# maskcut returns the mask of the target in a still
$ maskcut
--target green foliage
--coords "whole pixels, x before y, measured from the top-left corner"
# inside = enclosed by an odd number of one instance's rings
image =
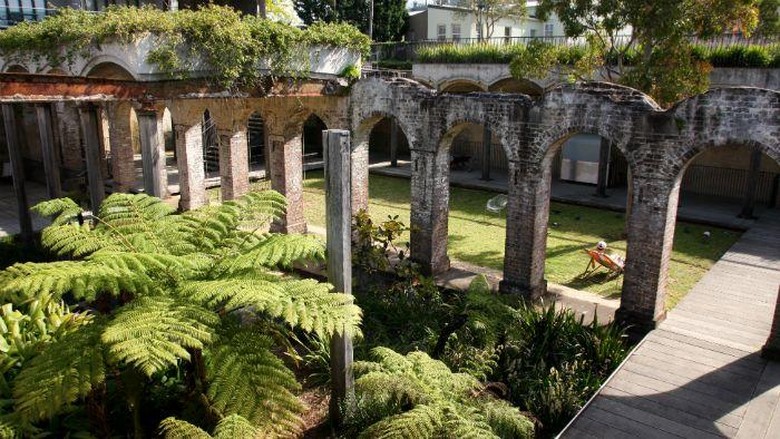
[[[314,45],[350,48],[366,55],[369,48],[369,39],[351,26],[340,24],[319,24],[306,30],[252,16],[243,16],[232,8],[209,4],[197,10],[184,9],[170,12],[147,6],[141,8],[118,6],[111,6],[100,14],[66,8],[40,22],[24,22],[0,34],[0,51],[11,60],[30,59],[45,61],[49,66],[67,68],[80,56],[86,56],[91,48],[112,42],[129,43],[150,34],[155,38],[155,48],[149,53],[147,61],[156,66],[164,73],[174,78],[185,78],[190,70],[204,68],[197,63],[204,62],[210,70],[208,76],[220,85],[229,88],[257,85],[263,74],[258,63],[262,59],[269,60],[270,74],[300,76],[307,67],[301,60],[308,60],[309,48]]]
[[[361,438],[428,438],[451,437],[533,438],[533,423],[516,409],[488,394],[477,380],[468,374],[452,373],[444,363],[432,359],[424,352],[413,352],[403,356],[387,348],[378,347],[371,352],[377,362],[356,362],[354,368],[358,377],[355,382],[355,399],[349,403],[346,413],[346,424],[352,433],[360,432]]]
[[[357,81],[361,76],[361,69],[357,66],[353,64],[345,67],[339,75],[340,76],[350,81]]]
[[[462,45],[444,44],[438,45],[434,45],[421,47],[417,52],[417,62],[422,63],[472,63],[476,64],[480,63],[485,64],[491,63],[500,64],[506,64],[527,49],[522,45],[501,45],[479,44]]]
[[[217,424],[213,437],[198,427],[187,422],[172,418],[167,418],[162,421],[160,425],[160,430],[163,436],[167,439],[223,439],[252,438],[260,436],[261,431],[244,418],[238,415],[231,415],[224,418]]]
[[[508,326],[507,338],[503,344],[499,369],[496,377],[509,386],[511,401],[523,410],[531,411],[539,420],[546,435],[554,435],[565,425],[623,359],[627,353],[623,332],[613,324],[600,325],[597,319],[585,327],[570,310],[558,311],[551,305],[538,309],[524,305],[516,312],[516,320]]]
[[[337,2],[331,2],[324,0],[293,0],[294,6],[296,12],[307,26],[319,26],[323,23],[347,23],[355,29],[367,34],[369,26],[369,8],[363,0],[344,0]],[[377,0],[374,4],[373,41],[399,41],[405,32],[408,15],[405,2],[400,0]]]
[[[776,68],[780,67],[780,44],[776,44],[771,46],[734,46],[720,47],[713,49],[708,49],[704,47],[694,47],[696,55],[709,61],[713,67],[741,67],[764,68]]]
[[[77,212],[73,203],[55,199],[36,207],[56,219],[43,233],[43,245],[69,261],[16,264],[0,273],[0,293],[3,299],[0,348],[5,394],[13,397],[13,407],[0,408],[0,415],[8,428],[29,429],[48,419],[52,425],[62,424],[57,419],[79,413],[90,418],[90,425],[108,425],[106,404],[126,401],[127,407],[112,409],[116,412],[133,414],[132,425],[137,435],[148,434],[156,421],[172,413],[209,429],[222,419],[215,433],[244,431],[235,413],[263,431],[291,431],[297,428],[301,406],[294,394],[300,386],[276,353],[282,348],[277,341],[293,330],[315,333],[324,338],[343,332],[356,333],[361,314],[348,295],[332,293],[329,285],[287,276],[278,269],[325,256],[321,243],[313,237],[265,234],[269,223],[284,211],[284,198],[276,192],[252,193],[219,206],[177,215],[162,201],[145,195],[111,194],[95,215]],[[139,410],[147,398],[166,394],[180,402],[142,422]],[[172,420],[162,425],[165,431],[185,425]],[[62,305],[62,299],[76,304],[78,312]],[[111,425],[132,424],[120,416]],[[283,336],[265,331],[273,325]],[[170,376],[174,378],[180,385],[168,386]]]
[[[758,24],[755,32],[759,37],[768,38],[776,38],[780,36],[780,0],[759,0],[758,9],[759,9]]]

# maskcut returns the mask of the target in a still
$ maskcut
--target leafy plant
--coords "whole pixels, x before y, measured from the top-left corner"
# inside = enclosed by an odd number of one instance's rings
[[[172,374],[183,374],[179,412],[168,414],[183,415],[207,429],[234,413],[268,434],[297,429],[301,407],[294,393],[300,388],[293,374],[276,354],[280,347],[268,326],[275,325],[328,337],[338,333],[356,333],[360,312],[349,296],[332,292],[328,284],[286,276],[280,270],[298,261],[324,258],[322,243],[308,236],[265,234],[270,221],[282,214],[286,202],[280,194],[269,191],[250,193],[234,201],[178,215],[163,201],[146,195],[114,194],[105,199],[96,215],[85,214],[69,199],[48,200],[34,207],[39,213],[53,217],[53,223],[42,232],[42,246],[68,260],[46,263],[19,263],[0,273],[0,293],[5,300],[4,313],[25,324],[17,328],[35,349],[25,357],[18,372],[11,367],[4,375],[13,396],[13,412],[2,418],[13,428],[23,429],[83,408],[92,425],[122,425],[123,414],[106,423],[110,410],[109,401],[127,401],[123,413],[132,414],[132,431],[141,436],[167,413],[154,413],[150,420],[140,416],[145,399]],[[0,353],[0,365],[14,360],[7,351]],[[60,305],[61,301],[70,302],[75,309]]]
[[[147,61],[155,66],[163,73],[175,78],[184,78],[193,69],[203,70],[204,66],[194,64],[203,61],[209,70],[207,76],[220,85],[229,88],[257,85],[264,74],[258,63],[263,59],[267,60],[271,74],[301,76],[308,67],[308,53],[312,46],[342,47],[367,54],[370,46],[370,40],[353,27],[345,24],[317,24],[303,31],[292,26],[252,16],[243,16],[232,8],[210,4],[197,10],[184,9],[171,12],[148,6],[140,7],[110,6],[101,14],[66,8],[40,22],[23,22],[0,34],[0,51],[11,60],[42,60],[50,67],[69,68],[78,57],[87,57],[91,49],[110,42],[129,44],[144,36],[153,35],[155,48],[148,54]]]
[[[517,311],[515,321],[509,327],[507,337],[502,347],[499,370],[495,377],[508,385],[512,402],[522,409],[532,412],[542,424],[542,432],[546,435],[554,435],[564,426],[623,359],[627,352],[624,332],[614,324],[600,325],[596,318],[590,325],[582,325],[582,319],[577,319],[571,310],[556,310],[552,304],[538,309],[523,304]]]
[[[507,403],[494,397],[471,375],[459,373],[452,373],[444,363],[432,359],[424,352],[412,352],[405,356],[383,347],[376,347],[372,353],[377,362],[355,362],[354,368],[358,377],[355,382],[355,396],[346,412],[346,425],[361,438],[429,438],[452,437],[523,438],[533,438],[533,423],[518,410]]]

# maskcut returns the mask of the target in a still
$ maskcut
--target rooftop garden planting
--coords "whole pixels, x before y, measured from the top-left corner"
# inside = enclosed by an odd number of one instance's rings
[[[0,33],[0,53],[4,58],[43,61],[51,67],[68,67],[78,56],[88,56],[91,49],[113,42],[129,44],[149,35],[157,37],[154,47],[148,54],[147,61],[172,78],[186,78],[199,61],[206,64],[212,80],[225,87],[254,86],[268,72],[258,68],[260,60],[268,62],[271,75],[300,75],[300,69],[295,69],[311,48],[324,46],[350,49],[365,55],[369,49],[369,38],[352,26],[344,24],[315,24],[304,30],[288,25],[252,16],[242,16],[232,8],[213,5],[209,5],[197,10],[164,11],[151,7],[140,8],[113,6],[99,14],[66,8],[40,22],[24,22]]]

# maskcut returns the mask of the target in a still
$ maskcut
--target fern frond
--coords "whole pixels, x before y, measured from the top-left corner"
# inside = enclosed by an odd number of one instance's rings
[[[163,437],[167,439],[210,439],[213,437],[198,427],[185,421],[177,419],[173,417],[168,417],[161,421],[159,428]]]
[[[137,298],[130,304],[125,306],[103,332],[101,339],[109,348],[111,355],[121,361],[133,365],[149,376],[176,364],[179,359],[190,360],[190,355],[186,348],[203,349],[213,338],[212,328],[217,325],[219,319],[217,315],[197,305],[178,303],[174,298],[154,296]]]
[[[306,261],[323,261],[325,257],[325,247],[319,239],[311,235],[295,235],[273,234],[264,237],[251,248],[235,257],[223,262],[225,269],[230,271],[262,266],[269,267],[291,267],[294,263]]]
[[[61,256],[71,256],[75,258],[80,258],[102,249],[127,250],[129,249],[120,242],[108,236],[95,232],[87,222],[82,225],[75,223],[57,225],[49,226],[42,231],[41,240],[43,246]]]
[[[534,437],[534,425],[532,421],[521,413],[520,410],[504,401],[491,398],[484,398],[482,404],[484,411],[486,421],[497,435],[502,438],[517,439],[529,438]]]
[[[222,279],[189,283],[183,289],[183,294],[200,303],[216,307],[223,307],[228,311],[244,308],[251,308],[256,311],[266,313],[273,317],[283,318],[291,327],[298,327],[308,332],[314,332],[321,337],[328,337],[339,333],[358,334],[361,311],[353,302],[352,296],[330,292],[330,286],[313,280],[277,281],[273,282],[260,279]]]
[[[153,250],[160,253],[165,250],[164,242],[158,234],[159,230],[159,221],[173,213],[175,209],[157,198],[144,194],[136,194],[114,193],[108,197],[102,202],[97,216],[99,220],[95,230],[131,243],[137,251]]]
[[[28,366],[21,371],[14,381],[13,394],[16,401],[15,409],[25,420],[34,421],[45,419],[63,411],[66,407],[78,399],[85,396],[97,385],[105,381],[105,360],[100,337],[102,326],[96,323],[85,325],[53,342],[39,355],[31,360]]]
[[[140,294],[147,293],[153,285],[148,276],[130,271],[106,266],[88,261],[61,261],[48,263],[30,263],[16,264],[0,273],[0,293],[14,302],[18,302],[37,297],[45,304],[51,301],[59,301],[64,294],[70,293],[77,299],[94,300],[98,293],[105,292],[116,296],[121,292]]]
[[[443,425],[443,415],[439,406],[419,405],[404,413],[386,418],[374,424],[360,434],[359,438],[368,439],[422,439],[439,437],[435,434],[440,431]]]
[[[30,209],[39,215],[52,218],[52,224],[56,226],[66,224],[76,220],[77,217],[82,211],[81,207],[70,198],[60,198],[43,201],[37,204]]]
[[[285,196],[276,191],[272,190],[265,190],[261,191],[252,191],[233,201],[242,208],[242,214],[239,220],[243,226],[254,229],[281,217],[285,211],[287,202]]]
[[[128,271],[158,279],[162,277],[189,278],[209,268],[212,263],[212,259],[205,255],[195,253],[184,256],[179,256],[161,253],[135,253],[104,251],[100,251],[86,258],[90,261],[117,270]]]
[[[224,414],[239,414],[264,431],[281,433],[295,431],[300,428],[299,415],[304,408],[292,392],[299,389],[299,385],[291,371],[285,367],[282,361],[271,352],[272,343],[271,339],[259,331],[248,328],[235,329],[224,335],[207,352],[207,375],[209,382],[208,396],[217,410]]]
[[[255,427],[246,419],[238,415],[230,415],[221,420],[218,424],[214,432],[215,439],[229,439],[244,438],[249,439],[257,437],[260,435],[260,431]]]

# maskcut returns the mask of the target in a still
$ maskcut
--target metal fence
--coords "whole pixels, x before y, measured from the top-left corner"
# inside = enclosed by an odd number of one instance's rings
[[[739,200],[744,198],[747,190],[750,171],[742,169],[733,169],[709,166],[691,165],[685,172],[681,187],[682,191]],[[772,172],[760,171],[755,197],[757,202],[762,203],[775,204],[778,199],[778,193],[780,182],[780,174]]]

